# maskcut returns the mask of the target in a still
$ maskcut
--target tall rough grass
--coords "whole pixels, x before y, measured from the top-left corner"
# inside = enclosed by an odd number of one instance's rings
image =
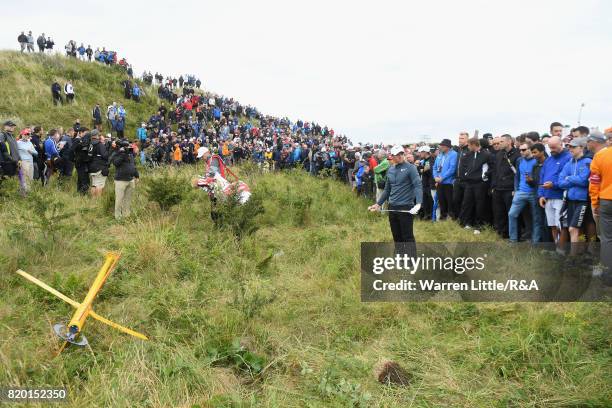
[[[264,211],[255,218],[256,230],[237,239],[231,228],[216,228],[209,216],[211,207],[205,192],[191,189],[182,202],[166,211],[147,199],[143,185],[138,185],[133,204],[133,216],[119,224],[113,220],[109,197],[98,200],[77,195],[73,183],[51,186],[42,192],[73,217],[54,219],[56,231],[52,237],[43,235],[35,220],[31,198],[20,198],[15,180],[3,183],[0,206],[0,385],[30,387],[68,387],[70,407],[216,407],[243,406],[293,407],[366,406],[389,407],[607,407],[611,402],[610,309],[609,304],[431,303],[367,304],[360,302],[359,242],[391,240],[386,217],[366,212],[367,203],[335,181],[312,178],[300,172],[262,175],[250,168],[241,175],[260,198]],[[8,96],[0,99],[0,116],[16,117],[23,123],[70,124],[75,116],[62,108],[52,108],[47,83],[56,76],[76,78],[76,92],[89,98],[80,108],[84,116],[95,99],[120,99],[119,73],[106,67],[62,59],[3,52],[0,56],[0,84]],[[143,343],[89,319],[83,331],[91,343],[91,350],[70,347],[58,358],[51,357],[58,344],[51,325],[71,317],[71,307],[13,273],[21,267],[74,299],[82,300],[102,261],[105,250],[121,251],[121,259],[97,298],[93,308],[100,314],[148,335],[151,340]],[[449,222],[415,224],[417,241],[493,241],[497,237],[489,230],[477,237]],[[379,384],[372,371],[381,361],[395,360],[411,374],[409,387],[391,387]],[[190,166],[174,170],[186,181],[196,174]],[[131,125],[147,102],[139,107],[128,104]],[[154,175],[142,170],[143,182]]]
[[[359,242],[390,239],[386,218],[366,213],[367,202],[355,198],[346,186],[294,172],[283,174],[251,175],[246,178],[261,198],[265,212],[258,217],[258,230],[237,240],[231,229],[216,229],[209,217],[210,207],[206,193],[193,189],[183,202],[166,212],[148,200],[141,187],[134,196],[134,216],[128,222],[116,223],[101,201],[78,196],[70,186],[51,187],[44,192],[78,215],[64,220],[56,238],[50,242],[31,224],[22,222],[20,216],[30,209],[29,199],[3,198],[1,203],[0,310],[0,383],[23,386],[68,386],[71,406],[345,406],[353,404],[368,406],[604,406],[610,401],[610,306],[605,304],[362,304],[359,295]],[[57,360],[50,357],[58,343],[50,328],[53,323],[70,318],[71,308],[13,273],[20,267],[77,300],[83,298],[107,249],[122,252],[121,261],[103,288],[94,306],[97,312],[147,334],[152,339],[145,343],[88,320],[85,330],[93,351],[69,347]],[[413,385],[403,388],[379,385],[371,371],[383,359],[396,360],[413,375]],[[416,223],[416,237],[421,240],[475,240],[474,236],[449,223]],[[303,207],[285,204],[306,196],[310,199],[307,224],[294,222],[303,215]],[[193,176],[193,169],[186,167],[177,171],[187,181]],[[489,230],[476,239],[491,240],[495,237]]]

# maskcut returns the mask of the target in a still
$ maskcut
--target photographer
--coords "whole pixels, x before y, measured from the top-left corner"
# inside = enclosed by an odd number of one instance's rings
[[[131,199],[136,183],[139,178],[139,174],[136,168],[133,148],[127,140],[121,139],[114,146],[114,150],[110,158],[110,162],[116,167],[115,180],[115,217],[117,220],[130,215],[130,209]]]

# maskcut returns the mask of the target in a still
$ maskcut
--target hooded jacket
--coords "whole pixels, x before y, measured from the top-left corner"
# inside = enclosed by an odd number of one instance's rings
[[[145,141],[147,138],[147,132],[146,128],[140,127],[137,130],[137,137],[139,141]]]
[[[385,158],[374,168],[374,172],[375,182],[378,185],[382,185],[385,183],[386,179],[386,173],[390,166],[390,164],[387,158]]]
[[[589,183],[591,158],[582,156],[579,160],[572,159],[565,164],[559,175],[558,182],[560,188],[567,191],[567,199],[574,201],[588,201],[588,189]]]

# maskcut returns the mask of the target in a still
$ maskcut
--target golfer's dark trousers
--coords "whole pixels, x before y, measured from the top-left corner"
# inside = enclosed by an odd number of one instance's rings
[[[508,216],[513,199],[512,190],[502,191],[496,189],[493,193],[493,211],[495,230],[504,238],[509,238],[508,223]]]
[[[413,222],[414,216],[407,212],[401,212],[389,211],[389,221],[394,242],[415,242],[413,231]],[[411,209],[411,206],[403,206],[389,205],[389,210],[407,211]]]
[[[413,230],[413,223],[414,217],[412,214],[405,212],[399,212],[389,211],[389,221],[395,245],[395,253],[401,255],[405,254],[411,257],[416,256],[416,245]],[[389,210],[397,210],[406,211],[412,208],[411,206],[399,206],[389,205]]]
[[[447,218],[452,212],[453,186],[452,184],[438,184],[437,193],[438,205],[440,209],[440,218],[443,219]]]

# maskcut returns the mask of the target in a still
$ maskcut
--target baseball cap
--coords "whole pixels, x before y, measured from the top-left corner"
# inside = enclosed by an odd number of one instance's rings
[[[586,144],[586,138],[577,138],[570,141],[569,146],[574,147],[584,147]]]
[[[8,120],[4,122],[3,126],[16,126],[16,125],[13,121],[9,120]]]
[[[417,151],[420,152],[430,152],[430,147],[426,145],[424,146],[419,147]]]
[[[593,141],[599,143],[606,143],[606,139],[604,135],[599,131],[597,130],[593,130],[589,135],[587,138],[587,141]]]
[[[392,147],[390,152],[392,156],[393,155],[396,155],[404,153],[403,147],[399,145],[396,145]]]

